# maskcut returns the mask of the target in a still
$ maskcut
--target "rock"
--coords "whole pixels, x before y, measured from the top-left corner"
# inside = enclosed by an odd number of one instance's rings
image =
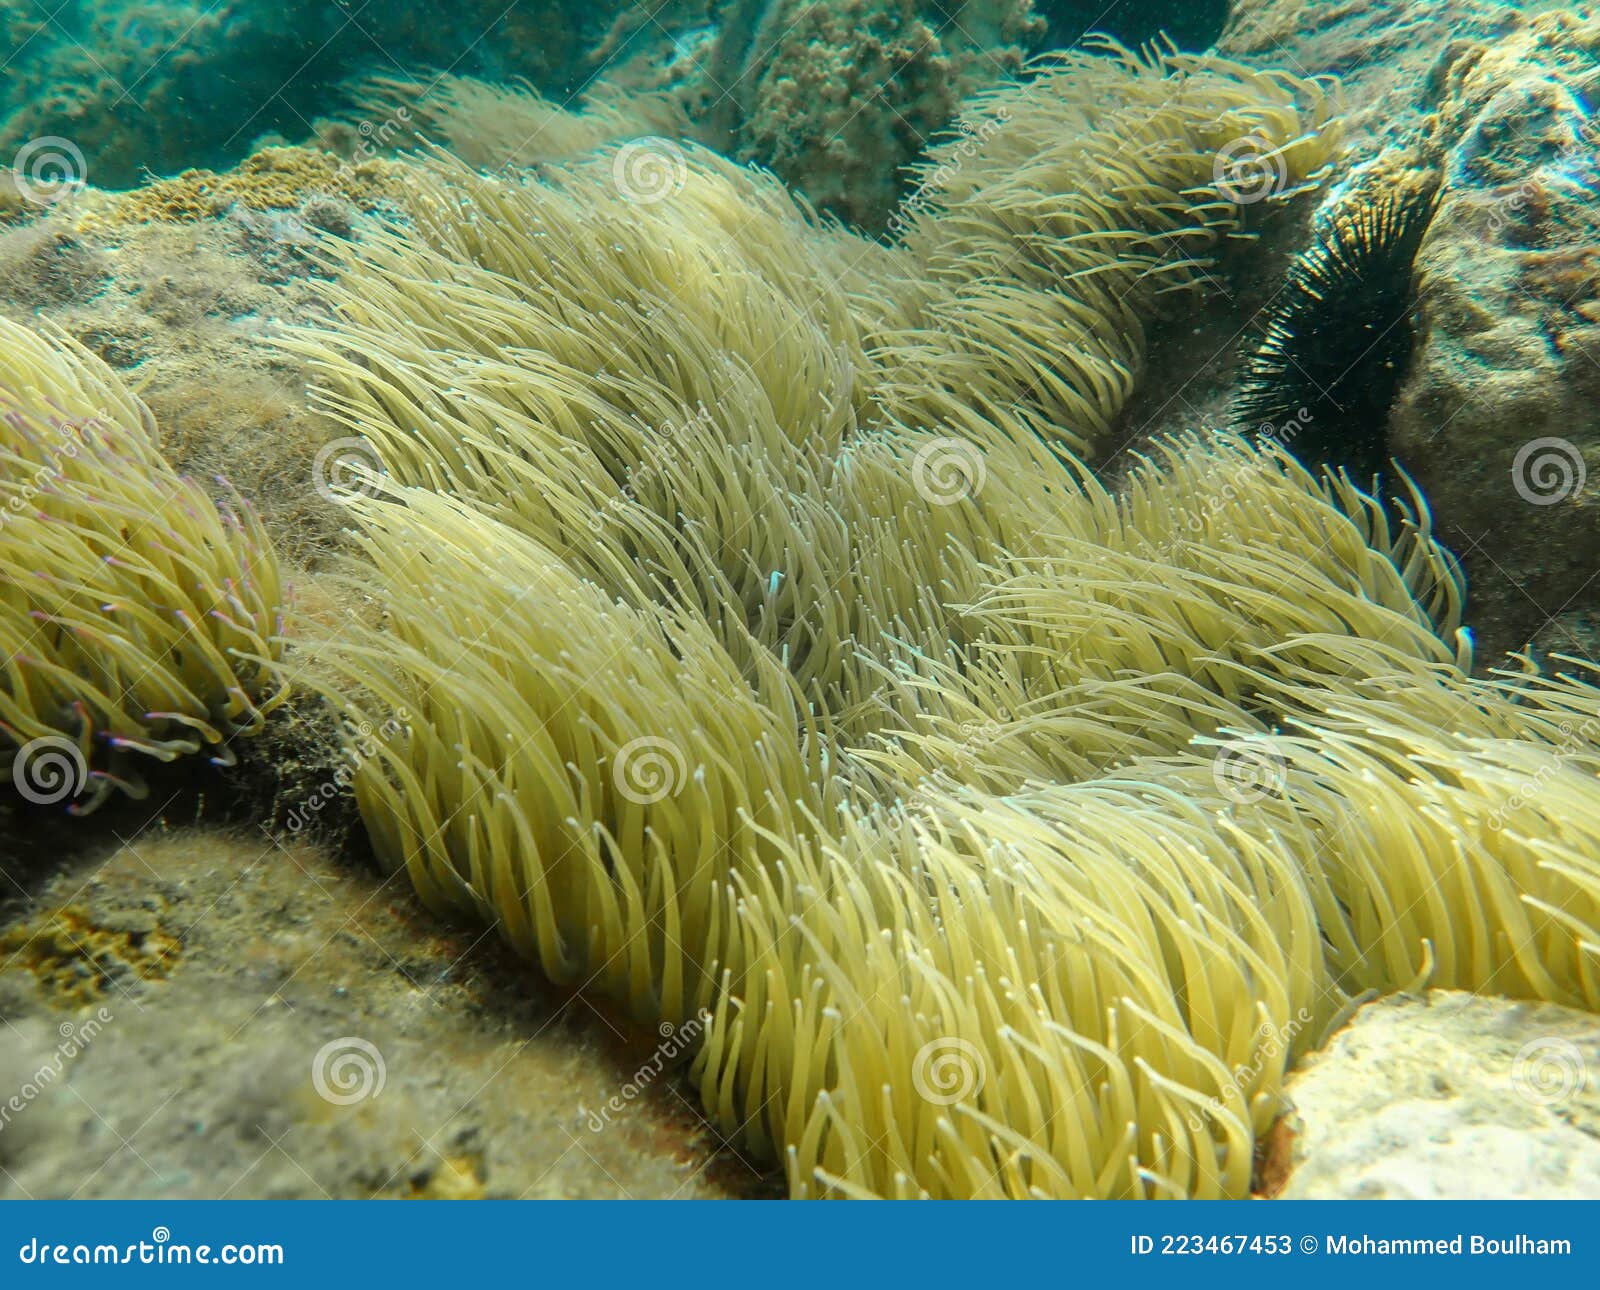
[[[1397,997],[1368,1005],[1287,1080],[1292,1171],[1282,1197],[1305,1199],[1592,1199],[1600,1194],[1600,1017],[1555,1006],[1484,998],[1462,992],[1437,992],[1421,997]]]
[[[1421,322],[1419,346],[1391,422],[1391,448],[1421,484],[1470,577],[1469,620],[1484,624],[1480,642],[1486,656],[1529,644],[1574,654],[1593,654],[1593,640],[1583,624],[1600,555],[1600,490],[1587,480],[1600,465],[1600,213],[1595,156],[1600,124],[1583,101],[1587,83],[1600,69],[1600,21],[1560,10],[1522,23],[1497,43],[1457,45],[1437,79],[1437,157],[1448,184],[1417,261]]]
[[[711,1197],[770,1194],[767,1176],[722,1146],[700,1119],[682,1068],[691,1036],[664,1036],[538,984],[535,973],[479,929],[454,930],[421,912],[403,876],[385,881],[302,840],[186,828],[149,830],[109,857],[74,856],[0,922],[0,1197]]]
[[[1349,150],[1325,203],[1370,200],[1393,186],[1399,173],[1430,174],[1444,184],[1436,215],[1416,257],[1417,343],[1387,429],[1388,449],[1423,488],[1443,538],[1462,559],[1469,585],[1468,613],[1484,665],[1525,647],[1600,658],[1600,628],[1590,584],[1600,566],[1600,486],[1587,486],[1600,461],[1600,173],[1595,162],[1600,122],[1588,106],[1588,88],[1600,68],[1600,20],[1585,8],[1479,0],[1239,0],[1220,48],[1229,55],[1340,77]]]
[[[1345,123],[1350,161],[1366,160],[1386,146],[1402,142],[1421,128],[1430,109],[1427,99],[1430,74],[1454,44],[1490,39],[1515,27],[1521,20],[1514,5],[1501,0],[1234,0],[1219,51],[1257,64],[1294,68],[1298,74],[1337,76],[1347,104]]]
[[[356,167],[315,166],[316,156],[304,150],[278,150],[275,156],[311,159],[277,188],[261,182],[271,155],[261,154],[225,177],[196,172],[119,197],[89,188],[53,203],[30,205],[27,222],[0,226],[0,313],[22,322],[56,324],[84,343],[141,390],[163,434],[162,451],[178,470],[209,484],[220,502],[233,503],[236,489],[252,501],[290,565],[313,563],[334,546],[348,516],[314,489],[316,452],[340,431],[309,404],[304,365],[263,339],[326,316],[325,277],[308,251],[312,236],[281,203],[307,201],[296,185],[302,177],[322,207],[348,209],[353,220],[379,199]],[[205,214],[192,197],[209,179],[230,198],[225,213]],[[361,203],[353,206],[331,185],[342,180]]]

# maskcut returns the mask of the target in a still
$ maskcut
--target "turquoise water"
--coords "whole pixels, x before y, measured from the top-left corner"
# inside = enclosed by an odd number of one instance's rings
[[[1185,48],[1204,48],[1221,33],[1225,1],[1017,0],[980,4],[954,0],[890,0],[834,5],[835,15],[818,21],[818,6],[790,0],[515,0],[385,3],[374,0],[228,0],[206,3],[152,3],[148,0],[0,0],[0,48],[6,76],[0,90],[0,157],[59,167],[72,178],[113,190],[193,167],[226,168],[264,144],[327,140],[331,125],[359,115],[359,86],[367,77],[431,77],[440,73],[530,85],[560,104],[578,105],[598,89],[670,92],[686,105],[689,133],[744,160],[770,166],[843,216],[871,224],[881,217],[903,167],[963,94],[1013,73],[1022,57],[1070,45],[1091,29],[1137,44],[1163,30]],[[813,54],[817,64],[858,63],[841,87],[865,128],[842,136],[858,162],[885,175],[865,198],[834,197],[806,154],[838,134],[837,103],[780,93]],[[881,44],[894,51],[885,61],[866,51]],[[26,152],[38,139],[64,142]]]

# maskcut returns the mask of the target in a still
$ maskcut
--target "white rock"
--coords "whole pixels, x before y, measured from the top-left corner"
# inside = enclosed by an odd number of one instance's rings
[[[1450,991],[1386,1000],[1363,1007],[1321,1052],[1310,1056],[1289,1081],[1294,1165],[1284,1198],[1421,1199],[1600,1198],[1600,1017],[1551,1005],[1521,1003]]]

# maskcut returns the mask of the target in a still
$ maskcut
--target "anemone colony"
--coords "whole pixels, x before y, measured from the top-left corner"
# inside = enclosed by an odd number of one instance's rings
[[[535,176],[486,175],[441,158],[414,163],[408,224],[341,246],[336,325],[286,341],[318,367],[327,407],[382,463],[349,500],[364,552],[348,575],[378,604],[371,624],[299,622],[313,685],[382,744],[354,785],[373,848],[432,904],[485,918],[552,978],[626,1001],[642,1019],[710,1018],[693,1071],[708,1115],[730,1138],[785,1165],[792,1195],[1239,1196],[1249,1191],[1253,1144],[1277,1114],[1283,1067],[1362,991],[1434,984],[1600,1007],[1600,689],[1525,667],[1474,679],[1455,562],[1432,539],[1423,503],[1387,509],[1338,478],[1317,479],[1275,445],[1192,435],[1161,444],[1112,492],[1083,465],[1125,401],[1143,357],[1143,327],[1166,292],[1198,289],[1202,255],[1240,220],[1231,166],[1242,138],[1290,188],[1317,178],[1335,145],[1320,87],[1208,59],[1072,55],[977,101],[927,165],[896,241],[878,244],[817,221],[778,186],[707,154],[614,149]]]

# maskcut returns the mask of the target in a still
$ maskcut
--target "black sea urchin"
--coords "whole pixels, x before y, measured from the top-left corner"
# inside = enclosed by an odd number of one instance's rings
[[[1369,479],[1386,465],[1386,422],[1412,350],[1413,262],[1436,205],[1436,188],[1392,194],[1339,216],[1292,265],[1282,294],[1265,313],[1265,336],[1246,364],[1234,412],[1242,424],[1277,436],[1308,466],[1346,467],[1359,479]]]

